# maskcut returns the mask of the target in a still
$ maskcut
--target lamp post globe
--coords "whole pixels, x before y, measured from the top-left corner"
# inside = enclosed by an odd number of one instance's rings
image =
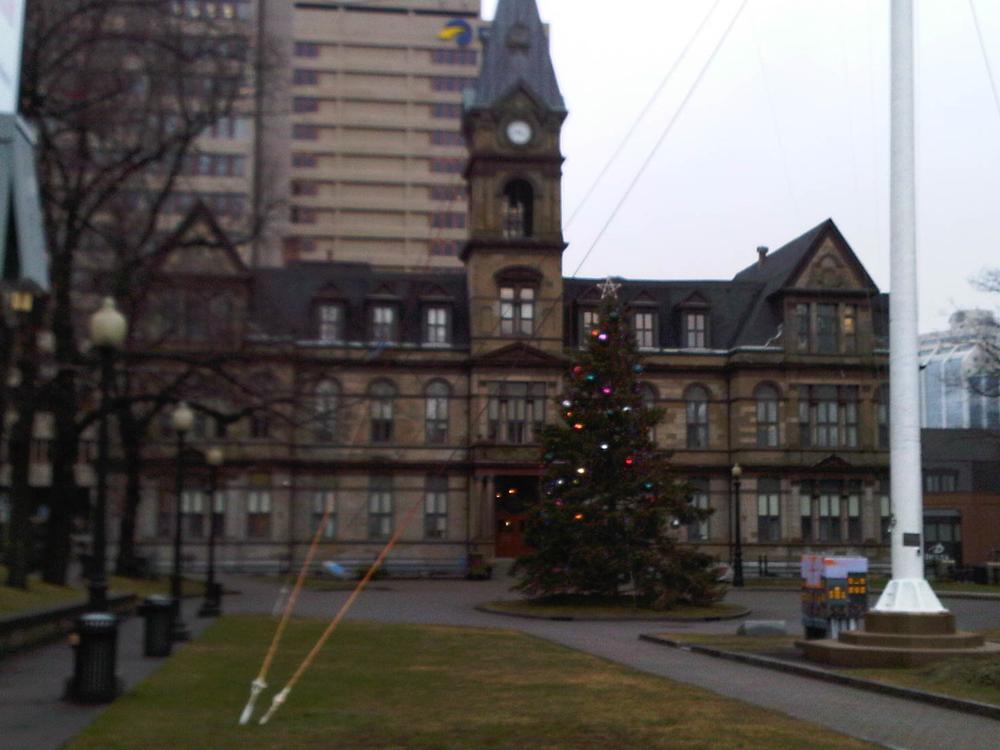
[[[110,297],[105,297],[100,308],[92,315],[89,321],[89,330],[91,343],[96,347],[101,348],[109,347],[113,349],[121,349],[127,333],[127,322],[125,316],[117,309],[114,299]]]
[[[193,410],[186,403],[182,401],[175,408],[171,417],[172,427],[181,435],[190,431],[193,426],[195,417]]]

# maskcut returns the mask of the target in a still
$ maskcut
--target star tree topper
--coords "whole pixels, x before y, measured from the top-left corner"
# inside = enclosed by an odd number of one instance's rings
[[[621,287],[621,284],[615,282],[609,277],[597,286],[601,293],[601,300],[611,297],[617,299],[618,292]]]

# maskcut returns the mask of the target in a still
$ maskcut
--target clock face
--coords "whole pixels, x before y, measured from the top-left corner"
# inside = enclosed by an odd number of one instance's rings
[[[508,138],[514,145],[526,145],[531,139],[533,134],[533,130],[530,124],[522,120],[514,120],[507,125],[506,132]]]

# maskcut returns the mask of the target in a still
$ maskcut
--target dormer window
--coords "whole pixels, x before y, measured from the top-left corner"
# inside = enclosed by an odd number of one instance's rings
[[[321,304],[316,309],[318,341],[328,343],[339,342],[343,340],[344,322],[344,309],[342,304]]]
[[[692,348],[703,349],[707,347],[707,314],[704,312],[686,312],[684,315],[684,348]]]
[[[854,304],[831,303],[796,303],[793,308],[796,337],[798,350],[803,353],[832,354],[854,354],[858,352],[858,306]]]
[[[450,344],[450,307],[443,305],[435,305],[424,308],[424,343],[429,345],[444,346]]]
[[[532,186],[527,181],[520,179],[509,181],[504,189],[503,220],[503,236],[508,239],[529,238],[533,236],[533,215],[534,193]]]
[[[398,327],[397,310],[395,305],[381,303],[374,305],[371,309],[371,341],[378,343],[396,343],[398,339]]]
[[[594,330],[599,326],[599,312],[595,309],[582,309],[580,313],[579,338],[579,347],[586,348]]]
[[[633,329],[636,341],[636,344],[639,349],[652,349],[656,347],[656,314],[652,311],[640,311],[633,314]]]
[[[534,331],[535,307],[535,288],[528,286],[501,286],[500,291],[500,303],[501,335],[531,335]]]

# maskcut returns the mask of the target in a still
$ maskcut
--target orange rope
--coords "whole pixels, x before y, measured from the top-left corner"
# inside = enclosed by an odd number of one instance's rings
[[[327,504],[319,524],[315,532],[305,558],[298,574],[295,585],[285,607],[280,621],[264,659],[260,672],[252,684],[250,699],[241,716],[240,723],[244,724],[249,721],[257,695],[266,687],[266,678],[302,588],[318,546],[319,542],[332,510],[331,506]]]
[[[285,701],[288,695],[310,666],[366,586],[409,526],[424,501],[420,500],[411,507],[401,524],[387,543],[364,576],[359,582],[348,599],[344,603],[334,618],[282,690],[274,698],[271,706],[266,714],[260,719],[260,724],[266,724],[276,711]]]

